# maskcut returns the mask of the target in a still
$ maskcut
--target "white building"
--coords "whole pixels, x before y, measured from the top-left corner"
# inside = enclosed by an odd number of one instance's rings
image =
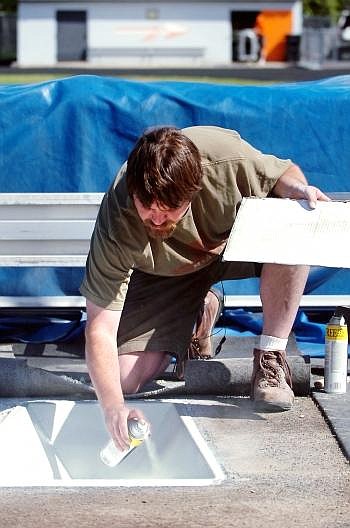
[[[19,66],[53,66],[63,62],[84,61],[92,65],[136,66],[149,65],[230,65],[236,58],[238,48],[237,35],[245,41],[239,52],[245,60],[256,60],[254,37],[257,29],[263,37],[265,60],[285,60],[286,35],[300,35],[302,27],[302,0],[254,1],[157,0],[150,2],[135,0],[104,1],[94,0],[84,0],[73,2],[50,0],[19,0],[18,13],[18,28],[17,61]],[[237,32],[247,28],[251,29],[245,35]]]

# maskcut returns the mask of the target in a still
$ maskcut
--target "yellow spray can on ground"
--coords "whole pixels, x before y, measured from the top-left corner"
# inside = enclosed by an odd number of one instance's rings
[[[129,435],[130,443],[129,449],[123,451],[119,450],[112,439],[108,442],[106,446],[101,450],[100,455],[101,460],[107,465],[111,467],[115,466],[125,458],[130,452],[141,444],[150,433],[149,424],[144,420],[140,420],[135,418],[128,420],[128,431]]]
[[[328,393],[345,393],[347,389],[347,375],[348,353],[348,331],[344,316],[336,311],[336,312],[331,318],[326,328],[325,345],[325,391]]]

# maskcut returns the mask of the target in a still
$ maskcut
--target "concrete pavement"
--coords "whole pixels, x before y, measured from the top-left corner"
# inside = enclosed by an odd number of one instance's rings
[[[279,414],[262,414],[254,412],[248,398],[234,397],[183,400],[186,410],[194,419],[200,431],[221,464],[227,477],[223,483],[209,487],[133,488],[6,488],[1,490],[0,498],[1,518],[0,526],[5,528],[54,528],[94,527],[103,528],[180,528],[215,527],[264,528],[269,527],[348,528],[350,524],[350,477],[349,466],[340,449],[337,442],[312,399],[308,397],[297,398],[293,411]]]
[[[1,528],[35,528],[38,524],[42,528],[127,528],[217,528],[221,527],[248,528],[350,528],[350,478],[349,463],[340,446],[333,427],[328,422],[312,395],[296,397],[294,408],[290,412],[272,414],[255,412],[248,397],[236,396],[180,396],[176,395],[178,410],[192,417],[227,477],[221,484],[202,487],[176,487],[38,488],[2,488],[0,494]],[[86,372],[85,360],[80,360],[80,368],[74,360],[74,371]],[[46,369],[49,365],[47,357],[42,359]],[[130,400],[128,405],[137,406],[137,400]],[[66,356],[63,360],[68,367],[70,361]],[[243,346],[239,349],[239,355],[244,355]],[[36,358],[36,365],[40,367],[40,358]],[[329,405],[330,395],[325,395]],[[337,401],[333,398],[333,409]],[[6,398],[0,401],[6,405]]]

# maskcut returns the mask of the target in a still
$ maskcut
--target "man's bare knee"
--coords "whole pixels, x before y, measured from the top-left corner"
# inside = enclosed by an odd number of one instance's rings
[[[131,354],[127,354],[120,356],[120,377],[122,390],[124,394],[133,394],[137,392],[147,383],[151,381],[165,370],[170,361],[170,357],[168,354],[161,352],[136,352]]]
[[[124,395],[133,394],[138,393],[140,389],[146,382],[142,383],[138,380],[130,378],[125,378],[127,379],[121,379],[121,387]]]

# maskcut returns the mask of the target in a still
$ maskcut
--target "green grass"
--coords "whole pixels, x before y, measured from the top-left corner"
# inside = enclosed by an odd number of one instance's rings
[[[66,76],[61,75],[33,74],[0,74],[0,84],[28,84],[42,82],[48,80],[56,79],[61,78]]]
[[[145,75],[136,75],[132,74],[128,75],[113,75],[112,73],[109,75],[104,75],[104,77],[109,77],[126,79],[143,82],[152,81],[170,81],[193,82],[198,82],[216,84],[223,84],[234,85],[238,84],[242,85],[263,84],[272,84],[267,82],[230,78],[221,78],[205,76],[195,76],[191,77],[187,76],[173,76],[169,75],[165,76]],[[0,74],[0,85],[23,84],[30,84],[44,82],[50,80],[65,78],[73,76],[74,74],[65,73],[59,74],[55,73],[39,74],[19,73],[9,74]]]

